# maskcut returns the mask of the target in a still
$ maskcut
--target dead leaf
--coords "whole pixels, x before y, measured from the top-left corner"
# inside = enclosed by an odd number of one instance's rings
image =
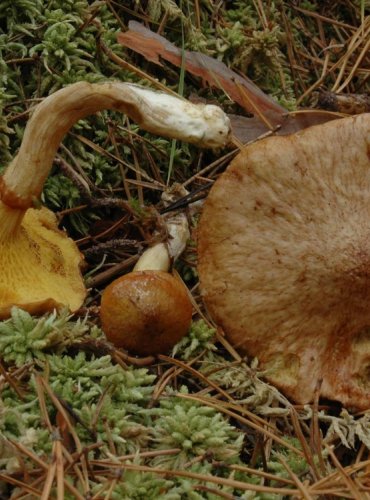
[[[267,117],[269,122],[274,126],[279,126],[281,118],[287,111],[257,87],[253,82],[233,71],[221,62],[199,52],[185,51],[184,56],[185,69],[194,75],[201,77],[204,83],[212,87],[222,89],[232,100],[240,105],[250,113],[256,114],[256,108]],[[182,51],[164,38],[135,21],[130,21],[128,32],[118,34],[118,42],[123,45],[143,55],[149,61],[161,65],[160,57],[179,67],[182,62]]]
[[[311,110],[307,109],[296,112],[286,113],[281,119],[281,123],[274,133],[274,135],[287,135],[311,126],[320,124],[325,122],[343,117],[343,115],[338,113],[319,110]],[[257,117],[253,117],[249,118],[241,115],[228,114],[229,119],[230,118],[233,134],[240,142],[244,144],[255,140],[263,136],[269,132],[269,128]]]
[[[247,112],[253,114],[253,118],[237,115],[228,115],[231,121],[234,137],[244,144],[255,140],[269,132],[273,132],[279,135],[286,135],[311,126],[342,117],[342,114],[329,111],[317,110],[300,110],[292,114],[267,95],[246,77],[242,76],[228,68],[225,64],[206,55],[197,52],[185,51],[184,56],[185,69],[195,76],[199,76],[205,85],[221,89],[234,101],[241,105]],[[128,32],[118,34],[118,42],[142,55],[149,61],[162,66],[161,58],[179,67],[182,63],[182,51],[163,37],[152,31],[136,21],[130,21]]]

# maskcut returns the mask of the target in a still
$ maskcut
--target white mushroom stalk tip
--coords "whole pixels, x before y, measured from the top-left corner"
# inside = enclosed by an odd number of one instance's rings
[[[188,220],[186,215],[183,211],[178,213],[170,212],[163,216],[163,221],[167,231],[168,238],[166,243],[160,242],[149,248],[143,253],[134,267],[134,271],[153,270],[169,271],[171,264],[175,262],[185,249],[190,235]],[[173,185],[172,189],[163,193],[162,198],[165,206],[168,206],[179,198],[189,193],[181,186]]]

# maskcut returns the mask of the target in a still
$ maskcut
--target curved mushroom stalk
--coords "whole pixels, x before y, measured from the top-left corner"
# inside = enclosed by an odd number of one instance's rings
[[[199,272],[202,291],[206,305],[216,322],[223,327],[231,342],[243,352],[258,358],[267,378],[299,403],[311,402],[318,387],[321,396],[342,402],[345,406],[360,409],[370,408],[370,173],[370,113],[316,126],[288,137],[273,137],[247,147],[235,159],[214,185],[206,202],[199,229]]]
[[[114,109],[127,114],[145,130],[172,138],[179,139],[205,147],[223,146],[228,140],[230,132],[229,120],[217,106],[195,105],[181,99],[134,85],[118,82],[95,84],[80,82],[63,89],[48,97],[36,107],[27,125],[19,152],[0,179],[0,317],[6,317],[12,305],[17,305],[33,312],[42,312],[60,304],[68,305],[73,312],[83,303],[86,292],[79,269],[81,257],[76,245],[62,232],[58,230],[55,218],[47,209],[37,210],[30,208],[41,192],[59,144],[71,126],[81,118],[104,109]]]
[[[85,82],[79,82],[56,92],[48,97],[36,107],[27,125],[19,153],[8,167],[2,179],[2,201],[12,207],[27,208],[32,205],[32,200],[39,197],[59,144],[69,129],[81,118],[105,109],[112,109],[126,114],[145,130],[157,134],[195,144],[202,147],[210,148],[224,146],[229,139],[230,131],[229,120],[220,108],[212,105],[194,104],[167,94],[150,90],[136,85],[119,82],[110,82],[99,84],[92,84]]]

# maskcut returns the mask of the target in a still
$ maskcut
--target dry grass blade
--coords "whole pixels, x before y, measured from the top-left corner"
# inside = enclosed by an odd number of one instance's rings
[[[82,484],[83,490],[85,494],[89,494],[89,485],[88,470],[84,458],[82,445],[74,427],[71,422],[69,416],[66,411],[64,407],[60,402],[51,389],[47,383],[42,377],[38,377],[40,382],[40,383],[47,393],[54,405],[57,409],[62,415],[68,427],[69,432],[73,438],[76,448],[81,458],[81,463],[83,474],[83,479]]]
[[[57,500],[64,500],[64,462],[62,450],[62,445],[61,440],[59,434],[56,438],[55,445],[55,455],[56,469],[57,491]]]
[[[260,119],[266,126],[270,131],[274,131],[276,127],[272,124],[268,118],[259,108],[257,103],[255,103],[247,93],[242,85],[237,82],[235,82],[236,85],[241,95],[242,100],[245,101],[245,108],[247,109],[251,109]]]
[[[289,466],[285,459],[280,455],[279,454],[278,459],[282,464],[294,482],[296,486],[305,500],[313,500],[313,498],[310,494],[308,490],[305,486],[299,479],[298,477],[292,470]]]
[[[338,487],[341,479],[341,475],[338,469],[333,472],[329,474],[313,484],[312,488],[315,492],[327,488]],[[366,477],[366,472],[362,473],[370,468],[370,460],[369,460],[344,468],[346,475],[351,474],[357,474],[361,473],[364,478]]]
[[[76,135],[71,132],[70,135],[75,137],[94,151],[95,151],[99,154],[103,155],[110,158],[115,161],[119,164],[125,167],[130,170],[136,174],[137,172],[136,168],[130,164],[105,149],[97,144],[96,144],[87,138],[81,135]],[[162,189],[163,185],[154,179],[144,170],[140,168],[140,175],[148,181],[156,185]]]
[[[57,397],[56,397],[47,383],[41,376],[36,376],[39,382],[45,390],[55,406],[62,415],[68,427],[69,432],[70,432],[74,439],[75,445],[78,452],[82,453],[82,448],[81,443],[74,428],[64,407],[60,402]],[[51,425],[49,419],[49,430],[53,433],[53,428]],[[45,411],[46,409],[46,402],[45,404]],[[45,402],[44,398],[43,399]]]
[[[45,424],[48,428],[49,432],[52,433],[53,431],[53,427],[50,421],[49,415],[47,409],[44,393],[42,381],[43,380],[40,375],[36,375],[35,378],[36,389],[38,397],[38,400],[42,417]]]
[[[319,415],[319,393],[322,382],[322,380],[320,380],[317,385],[314,400],[312,407],[312,416],[310,426],[310,440],[311,448],[315,453],[318,458],[318,463],[322,474],[325,474],[325,468],[326,470],[325,461],[322,452],[323,448],[322,437],[320,427],[318,413]]]
[[[200,379],[208,385],[214,389],[221,395],[230,401],[233,401],[233,398],[224,390],[197,370],[193,368],[187,363],[180,361],[180,360],[163,355],[158,355],[158,359],[165,361],[169,363],[172,363],[180,367],[185,371],[189,372],[194,376]]]
[[[292,407],[290,411],[291,418],[295,434],[298,438],[301,444],[304,455],[307,462],[311,468],[313,476],[316,480],[321,477],[315,462],[313,454],[304,436],[297,414],[296,410]]]
[[[48,464],[41,459],[41,458],[32,451],[25,447],[22,443],[11,440],[11,444],[15,447],[23,454],[29,458],[33,461],[39,466],[45,470],[49,469],[48,468]]]
[[[153,77],[136,66],[123,59],[118,56],[103,43],[101,39],[99,41],[100,46],[103,51],[110,59],[123,68],[127,70],[132,71],[142,78],[146,79],[154,86],[159,90],[164,92],[169,93],[177,97],[182,97],[179,94],[164,85],[157,79]]]
[[[110,483],[108,489],[108,490],[104,498],[104,500],[110,500],[114,489],[117,483],[117,479],[113,479]]]
[[[235,155],[239,152],[237,148],[227,153],[216,160],[199,171],[185,181],[181,185],[186,188],[188,185],[193,183],[199,176],[204,176],[213,170],[216,171],[224,165],[227,165]]]
[[[339,92],[345,88],[348,84],[352,77],[355,71],[351,71],[352,75],[350,75],[342,85],[339,84],[344,74],[350,59],[350,58],[361,45],[365,41],[367,42],[361,52],[354,66],[355,70],[357,69],[365,54],[367,54],[368,49],[370,40],[369,41],[370,25],[370,16],[364,24],[360,26],[351,39],[348,45],[347,51],[344,55],[340,60],[340,70],[336,80],[331,90],[334,92]],[[368,25],[366,27],[365,23]],[[364,33],[365,26],[366,29]]]
[[[48,469],[43,489],[40,500],[48,500],[51,496],[51,491],[52,487],[55,477],[57,465],[55,460],[53,460]],[[55,454],[55,447],[56,443],[54,440],[53,444],[52,455],[54,458]],[[60,500],[59,498],[58,496],[58,500]]]
[[[3,366],[1,362],[0,363],[0,372],[4,378],[14,390],[22,401],[24,399],[24,395],[23,393],[14,379],[7,371]]]
[[[229,403],[220,400],[218,404],[223,405],[223,407],[230,407],[235,411],[237,411],[243,415],[247,415],[253,422],[274,430],[275,428],[272,426],[261,417],[249,411],[241,405],[237,404],[233,397],[228,392],[224,390],[207,377],[207,376],[190,366],[190,362],[185,363],[179,360],[163,355],[159,355],[158,358],[178,366],[184,371],[187,371],[207,384],[211,388],[216,390],[220,396],[224,396],[229,402]],[[157,399],[171,378],[179,374],[177,371],[169,375],[162,383],[156,397]],[[191,360],[191,363],[195,363],[203,354],[202,352],[198,357]],[[222,366],[219,370],[223,370]]]
[[[264,479],[291,485],[295,486],[295,482],[293,480],[285,478],[286,477],[278,477],[271,473],[265,472],[261,470],[245,466],[239,465],[228,465],[227,467],[231,470],[242,471],[252,475],[255,475]]]
[[[170,383],[171,379],[175,379],[178,376],[184,371],[187,371],[182,363],[176,368],[176,363],[174,363],[175,366],[171,366],[168,370],[166,370],[158,380],[154,388],[151,399],[150,403],[150,407],[154,406],[155,403],[159,398],[165,389],[168,384]],[[191,365],[198,361],[204,353],[200,353],[199,355],[186,363],[186,367],[191,369]],[[172,362],[175,358],[168,358]]]
[[[172,448],[174,449],[148,451],[138,452],[121,456],[117,456],[118,460],[132,460],[139,457],[142,458],[151,458],[159,456],[163,456],[174,455],[178,454],[181,450],[180,448]]]
[[[188,471],[156,468],[147,466],[128,464],[122,462],[118,464],[115,462],[111,462],[107,460],[100,461],[91,461],[96,465],[105,466],[111,468],[119,468],[144,472],[148,472],[169,477],[175,476],[189,478],[204,482],[211,483],[222,486],[227,486],[244,491],[252,491],[266,493],[288,495],[295,495],[299,494],[299,490],[295,489],[271,487],[252,484],[231,479],[196,473]]]
[[[8,475],[0,473],[0,480],[4,481],[6,483],[11,484],[26,491],[28,494],[35,495],[37,499],[41,497],[42,492],[27,484]]]
[[[90,277],[86,281],[86,285],[90,288],[94,288],[102,285],[106,283],[110,280],[122,273],[132,268],[139,258],[139,255],[135,255],[130,257],[129,257],[123,261],[111,266],[111,267],[99,273],[95,276]]]
[[[65,468],[65,473],[69,472],[69,468],[72,468],[75,475],[79,480],[80,484],[84,484],[84,478],[81,471],[76,462],[72,457],[67,450],[63,447],[62,451],[68,465]],[[66,481],[65,484],[66,488],[74,495],[77,500],[85,500],[86,496],[81,494],[70,482]]]
[[[358,489],[355,483],[350,476],[345,470],[335,455],[331,447],[327,446],[326,445],[326,450],[327,450],[334,464],[338,470],[344,482],[348,488],[350,492],[356,500],[363,500],[363,498],[362,494]]]
[[[217,400],[217,404],[218,404],[224,408],[231,409],[231,410],[249,418],[253,422],[266,428],[272,431],[276,431],[276,426],[270,424],[268,421],[244,407],[242,403],[232,402],[226,402],[222,400]],[[202,397],[207,397],[205,396],[202,395]],[[201,394],[198,395],[201,396]]]
[[[217,497],[222,498],[229,500],[235,500],[235,496],[234,495],[228,494],[217,489],[208,487],[203,485],[198,485],[196,483],[193,487],[194,490],[199,491],[203,491],[207,493],[210,493],[217,496]]]
[[[361,51],[356,61],[350,71],[348,76],[345,80],[337,89],[338,93],[343,91],[350,83],[355,76],[356,72],[358,69],[360,64],[365,56],[369,53],[370,45],[370,37],[369,39],[370,34],[370,30],[368,30],[367,35],[368,40],[367,42]]]
[[[44,471],[48,471],[50,465],[45,462],[37,455],[32,451],[25,447],[22,443],[11,441],[12,444],[24,455],[33,461],[37,465],[41,467]],[[64,474],[60,474],[59,479],[60,480],[63,478],[64,485],[77,500],[84,500],[84,498],[77,490],[67,479],[68,478]],[[60,452],[58,451],[57,461],[62,460],[63,448],[60,442]],[[12,496],[12,500],[16,500],[21,499],[25,494],[21,491],[18,495]],[[41,475],[34,484],[38,484],[44,479]],[[64,496],[60,496],[60,498],[64,498]],[[64,469],[64,464],[62,464],[62,465]]]
[[[300,27],[309,36],[310,32],[308,19],[316,19],[319,27],[321,26],[320,37],[313,37],[311,42],[305,47],[299,47],[291,45],[289,58],[292,68],[301,77],[299,81],[302,88],[301,92],[297,94],[297,106],[322,84],[334,92],[339,92],[346,88],[350,92],[354,92],[353,88],[359,87],[358,82],[351,85],[357,78],[364,83],[368,73],[369,37],[369,17],[365,18],[360,26],[352,26],[332,18],[294,6],[295,11],[305,14],[299,20]],[[315,82],[306,89],[303,83],[306,79],[304,72],[305,63],[300,62],[299,70],[294,57],[306,59],[313,70],[322,67]],[[326,39],[322,27],[322,23],[331,25],[333,32],[330,42]]]
[[[293,9],[302,13],[310,17],[316,18],[326,22],[332,25],[340,26],[349,30],[354,31],[355,29],[352,25],[333,19],[316,12],[305,9],[295,5],[291,5]]]

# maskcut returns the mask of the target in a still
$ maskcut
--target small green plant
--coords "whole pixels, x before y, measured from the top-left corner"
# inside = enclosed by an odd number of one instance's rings
[[[212,408],[195,403],[172,394],[161,399],[158,408],[152,410],[151,414],[155,417],[153,429],[155,445],[156,450],[178,448],[182,450],[175,456],[160,456],[153,460],[153,464],[167,465],[176,468],[181,468],[187,462],[198,456],[210,456],[216,460],[229,461],[237,458],[243,442],[243,435],[239,433],[225,420],[223,416]],[[183,387],[179,393],[187,393],[187,388]]]
[[[85,320],[71,321],[71,317],[65,309],[59,315],[55,312],[49,315],[42,316],[41,318],[32,317],[29,313],[19,308],[13,307],[11,311],[11,317],[10,319],[0,323],[0,350],[2,358],[9,363],[13,362],[16,366],[20,366],[31,361],[38,360],[45,360],[47,356],[47,351],[53,349],[57,352],[61,352],[69,345],[86,334],[89,328]],[[93,337],[99,336],[99,330],[94,327],[88,333]]]
[[[201,319],[193,322],[187,335],[174,346],[172,353],[173,356],[178,356],[185,360],[189,360],[191,357],[195,356],[205,350],[215,351],[214,338],[216,333],[214,328],[209,327],[205,321]]]

